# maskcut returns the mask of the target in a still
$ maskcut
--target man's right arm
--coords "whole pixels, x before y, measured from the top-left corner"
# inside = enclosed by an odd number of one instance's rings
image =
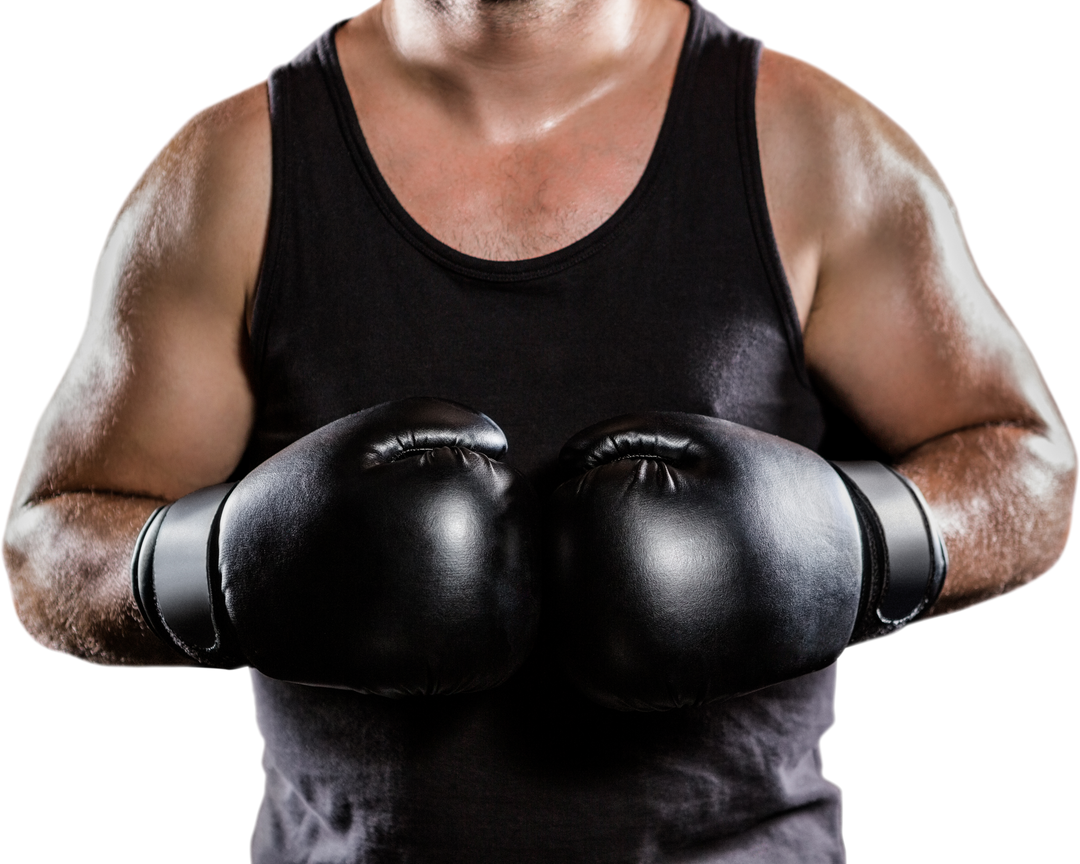
[[[254,406],[246,362],[249,317],[269,218],[271,173],[270,128],[266,86],[259,84],[194,118],[159,155],[127,200],[110,233],[97,268],[88,323],[73,360],[38,426],[15,496],[4,539],[4,552],[18,615],[30,634],[47,646],[102,663],[182,663],[180,655],[162,645],[145,624],[131,594],[130,560],[138,531],[156,506],[227,478],[241,457],[252,425]]]

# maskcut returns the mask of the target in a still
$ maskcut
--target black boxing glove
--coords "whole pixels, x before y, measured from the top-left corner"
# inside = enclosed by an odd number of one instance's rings
[[[494,687],[512,674],[530,650],[538,620],[537,505],[527,480],[498,460],[508,447],[503,433],[490,418],[459,405],[435,399],[408,399],[371,408],[330,423],[281,450],[237,483],[200,490],[156,512],[142,529],[133,558],[133,591],[143,616],[160,638],[200,664],[229,668],[247,664],[274,678],[389,696],[465,692]]]
[[[796,443],[726,421],[690,414],[658,413],[619,417],[584,430],[565,444],[560,459],[570,478],[552,496],[549,518],[551,583],[546,602],[554,617],[553,636],[568,674],[585,694],[607,707],[636,710],[684,707],[741,694],[829,666],[849,643],[889,632],[918,616],[935,601],[944,579],[946,563],[944,544],[915,485],[880,463],[830,463]]]

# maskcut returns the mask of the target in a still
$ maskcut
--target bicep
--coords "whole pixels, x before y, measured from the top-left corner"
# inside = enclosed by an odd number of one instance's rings
[[[225,136],[196,122],[164,151],[127,202],[111,232],[96,271],[90,315],[81,343],[39,426],[18,495],[24,501],[76,491],[96,490],[170,499],[226,478],[239,460],[252,424],[253,400],[246,367],[246,310],[255,284],[269,204],[269,129],[240,129]]]
[[[952,431],[988,424],[1011,424],[1042,431],[1062,424],[1029,350],[983,282],[967,246],[951,201],[938,179],[906,140],[895,143],[883,134],[858,181],[863,193],[844,215],[824,249],[816,293],[805,334],[807,364],[837,402],[886,451],[896,456]]]
[[[123,254],[107,248],[98,275],[93,311],[80,345],[40,424],[32,457],[34,495],[54,495],[68,491],[101,490],[171,498],[226,477],[238,459],[250,426],[252,399],[243,362],[243,307],[234,314],[215,308],[201,293],[142,276],[131,277],[128,264],[108,260]],[[124,245],[123,225],[109,244]]]

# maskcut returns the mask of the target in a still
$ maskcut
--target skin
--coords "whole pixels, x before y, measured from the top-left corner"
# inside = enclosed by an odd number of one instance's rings
[[[1076,474],[1075,454],[1066,428],[1026,347],[985,286],[972,260],[945,186],[913,142],[873,106],[820,71],[769,50],[762,56],[757,97],[758,131],[768,207],[804,334],[807,364],[822,386],[922,489],[946,535],[952,567],[934,613],[958,609],[1016,587],[1048,569],[1066,541]],[[95,278],[90,320],[74,359],[37,430],[8,522],[3,549],[19,616],[31,634],[48,646],[104,663],[183,663],[147,630],[131,597],[128,566],[137,531],[156,506],[229,477],[252,429],[254,403],[244,354],[270,202],[270,129],[265,85],[258,85],[196,116],[156,159],[124,205],[106,243]],[[387,0],[338,31],[338,49],[365,136],[392,191],[420,225],[442,241],[474,256],[510,261],[546,254],[583,237],[610,217],[638,182],[660,129],[689,14],[679,0],[443,0]]]

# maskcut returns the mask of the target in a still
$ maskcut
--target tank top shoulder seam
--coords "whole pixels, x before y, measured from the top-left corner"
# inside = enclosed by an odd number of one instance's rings
[[[263,404],[263,370],[276,306],[274,299],[278,266],[287,234],[286,229],[289,221],[288,196],[289,181],[287,120],[289,97],[287,77],[289,66],[274,69],[267,81],[271,132],[271,184],[270,209],[265,244],[256,285],[249,339],[251,371],[256,404]]]
[[[759,255],[788,343],[790,359],[798,381],[810,391],[815,393],[805,361],[803,336],[789,282],[785,273],[768,209],[758,145],[755,102],[758,68],[762,42],[747,38],[741,45],[738,70],[736,105],[738,131],[737,135],[750,220]]]

